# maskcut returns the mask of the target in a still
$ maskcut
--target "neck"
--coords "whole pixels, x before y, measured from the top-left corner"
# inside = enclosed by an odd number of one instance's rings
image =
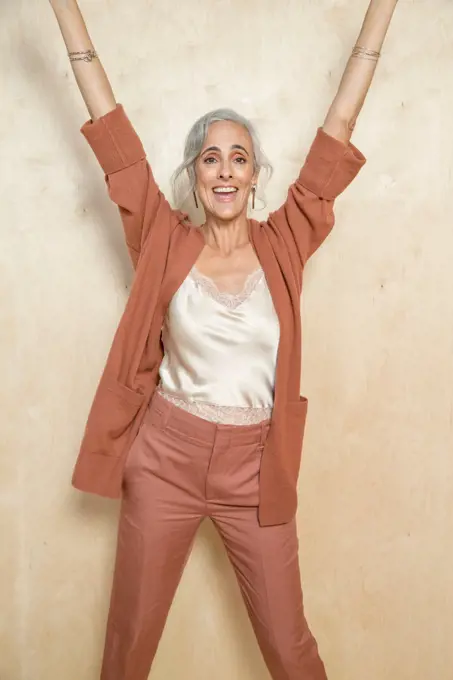
[[[202,227],[206,244],[213,249],[218,251],[223,256],[228,256],[236,249],[242,247],[250,242],[248,221],[246,215],[242,215],[230,222],[223,222],[211,216],[208,216],[205,223]]]

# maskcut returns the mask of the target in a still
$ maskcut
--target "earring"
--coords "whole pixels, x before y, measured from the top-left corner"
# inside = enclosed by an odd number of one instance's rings
[[[252,185],[252,208],[254,211],[255,207],[255,203],[256,189],[257,189],[256,185]]]
[[[198,205],[197,196],[195,190],[193,190],[193,196],[196,208],[198,209],[199,206]]]

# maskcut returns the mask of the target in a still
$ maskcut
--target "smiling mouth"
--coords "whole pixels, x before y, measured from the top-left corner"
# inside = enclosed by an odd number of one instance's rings
[[[232,202],[235,200],[238,189],[235,187],[230,186],[226,187],[213,187],[213,193],[216,201],[224,203]]]
[[[216,194],[232,194],[237,193],[238,189],[235,187],[214,187],[212,191]]]

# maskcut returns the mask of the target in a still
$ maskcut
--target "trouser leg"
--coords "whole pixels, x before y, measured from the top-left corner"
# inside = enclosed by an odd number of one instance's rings
[[[177,450],[172,450],[172,443],[164,433],[152,427],[144,426],[132,448],[125,475],[125,486],[119,525],[116,562],[102,669],[101,680],[147,680],[172,601],[192,546],[196,531],[202,519],[190,490],[179,484],[178,460],[184,457],[183,447],[179,445]],[[186,478],[190,483],[190,473]]]
[[[209,514],[221,536],[236,574],[246,607],[265,661],[273,680],[326,680],[326,673],[318,652],[317,644],[308,626],[304,612],[298,553],[298,540],[295,520],[278,526],[262,527],[258,523],[259,477],[264,430],[260,433],[255,429],[255,443],[244,445],[242,433],[230,433],[218,438],[211,463],[208,481],[208,504]]]
[[[251,509],[238,509],[216,517],[214,521],[220,533],[235,571],[247,610],[266,664],[273,680],[327,680],[324,666],[320,658],[316,642],[305,619],[298,556],[298,542],[295,521],[274,527],[260,527],[256,512]]]

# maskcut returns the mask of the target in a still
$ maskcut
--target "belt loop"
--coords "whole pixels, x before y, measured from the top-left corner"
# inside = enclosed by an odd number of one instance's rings
[[[219,426],[217,423],[213,423],[214,425],[213,435],[212,440],[212,450],[213,452],[215,448],[216,449],[217,444],[220,437],[221,433]],[[228,447],[230,446],[231,436],[232,435],[229,435],[228,440]]]
[[[169,421],[172,414],[173,409],[174,405],[170,402],[167,400],[165,400],[165,407],[162,422],[163,428],[167,427]]]
[[[269,424],[267,420],[261,423],[260,438],[260,446],[264,446],[265,443],[267,438]]]
[[[165,398],[157,387],[157,394],[159,398],[160,403],[158,409],[160,418],[159,419],[162,427],[165,428],[167,425],[173,410],[173,405],[170,401]]]

